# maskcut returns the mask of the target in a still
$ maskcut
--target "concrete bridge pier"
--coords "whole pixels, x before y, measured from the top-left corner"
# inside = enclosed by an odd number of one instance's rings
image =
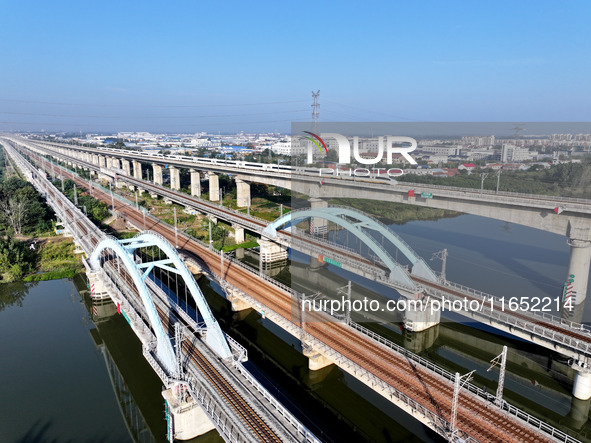
[[[99,165],[99,156],[96,154],[92,154],[92,163],[96,165]]]
[[[180,388],[177,384],[174,387],[163,391],[162,395],[166,403],[168,418],[169,421],[168,426],[169,432],[172,431],[171,437],[175,440],[189,440],[215,429],[214,425],[198,403],[188,395],[177,398],[172,391]]]
[[[250,187],[250,183],[240,179],[236,179],[237,195],[237,207],[244,207],[248,206],[251,198]]]
[[[310,256],[310,263],[309,270],[314,272],[324,267],[324,263],[321,262],[318,257],[312,256]]]
[[[130,163],[128,160],[122,159],[121,162],[121,167],[125,172],[126,175],[131,176],[131,172]]]
[[[237,245],[238,244],[244,243],[245,239],[245,237],[244,228],[236,224],[233,225],[234,233],[234,239]]]
[[[419,354],[432,347],[439,336],[439,325],[437,324],[421,332],[412,332],[407,330],[403,331],[403,336],[405,344],[404,347],[414,353]]]
[[[219,176],[210,172],[208,173],[209,183],[209,201],[211,201],[215,202],[219,201]]]
[[[288,253],[286,248],[272,241],[261,238],[258,241],[260,248],[260,259],[261,263],[269,263],[273,262],[286,260],[288,257]]]
[[[89,285],[90,295],[92,299],[101,299],[110,298],[109,292],[105,286],[103,280],[101,279],[98,271],[87,271],[87,276],[89,281]]]
[[[194,196],[201,197],[201,191],[200,172],[194,169],[190,169],[191,185],[191,195]]]
[[[108,156],[106,157],[105,158],[105,162],[106,168],[113,168],[113,157]]]
[[[161,185],[163,184],[163,179],[162,166],[154,163],[152,164],[153,172],[153,178],[154,184]]]
[[[101,167],[106,168],[107,166],[106,161],[106,157],[102,155],[100,155],[98,156],[99,162],[99,167]]]
[[[566,309],[563,310],[563,316],[568,315],[570,321],[580,322],[582,318],[574,318],[582,316],[582,306],[585,301],[587,292],[587,287],[591,262],[591,241],[569,238],[568,243],[570,247],[570,256],[566,280],[567,290],[567,294],[572,296],[574,310],[570,311]]]
[[[408,291],[399,290],[404,299],[399,300],[399,303],[406,302],[406,309],[404,313],[404,328],[412,332],[417,332],[424,331],[440,323],[441,314],[439,309],[435,308],[431,300],[424,299],[422,293],[412,293]]]
[[[116,169],[121,169],[120,165],[120,161],[119,158],[115,157],[112,157],[112,167]]]
[[[307,346],[304,342],[303,347],[303,353],[308,359],[308,366],[310,371],[315,371],[323,369],[333,364],[333,362],[312,348],[313,347]]]
[[[587,400],[591,399],[591,368],[588,367],[589,363],[582,363],[587,366],[582,367],[579,362],[575,362],[572,366],[575,371],[575,376],[573,388],[572,392],[574,397],[580,400]]]
[[[142,170],[141,163],[137,161],[134,160],[133,163],[134,178],[141,180],[142,180]]]
[[[325,234],[328,232],[328,220],[316,217],[310,218],[310,234],[314,235]],[[324,199],[314,197],[309,199],[311,205],[311,209],[322,209],[328,207],[328,201]]]
[[[180,190],[180,171],[178,168],[170,166],[169,170],[170,174],[170,185],[172,190]]]

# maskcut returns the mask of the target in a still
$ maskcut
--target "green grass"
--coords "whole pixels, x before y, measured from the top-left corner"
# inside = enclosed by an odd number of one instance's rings
[[[41,274],[35,274],[26,277],[22,280],[26,282],[39,281],[44,281],[60,279],[65,278],[71,278],[82,271],[79,269],[69,269],[71,270],[66,270],[46,272]]]
[[[229,252],[235,250],[235,249],[244,248],[244,249],[251,248],[258,246],[258,242],[255,240],[250,240],[248,241],[237,245],[233,245],[225,246],[222,249],[223,252]]]

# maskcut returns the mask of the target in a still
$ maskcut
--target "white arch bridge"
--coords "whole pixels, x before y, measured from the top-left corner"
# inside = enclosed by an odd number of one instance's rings
[[[160,234],[147,231],[129,239],[119,240],[112,237],[104,237],[97,244],[87,262],[93,271],[105,271],[111,283],[111,298],[124,300],[133,329],[143,319],[151,329],[149,349],[144,348],[144,355],[169,389],[163,393],[169,408],[167,418],[170,427],[169,432],[177,439],[184,440],[206,432],[215,427],[226,441],[301,441],[315,443],[320,441],[308,430],[264,388],[246,372],[241,363],[246,357],[246,351],[222,331],[193,277],[174,247]],[[183,290],[195,302],[196,312],[192,312],[187,299],[184,306],[178,299],[175,306],[174,297],[179,295]],[[182,323],[202,335],[202,340],[197,340]],[[198,410],[189,403],[193,398],[202,409]],[[251,391],[258,391],[263,397],[259,398]],[[158,268],[169,275],[157,274]]]
[[[146,279],[157,280],[153,272],[157,268],[179,276],[194,301],[205,325],[205,342],[220,358],[230,358],[232,354],[225,337],[211,311],[199,287],[174,248],[159,234],[152,232],[143,232],[130,239],[120,240],[110,237],[105,238],[96,246],[89,260],[92,269],[97,271],[100,267],[104,251],[111,250],[123,264],[127,273],[135,285],[155,334],[157,342],[157,355],[166,368],[173,374],[177,368],[176,359],[169,335],[165,330],[149,291]],[[156,247],[165,254],[165,258],[156,260],[140,261],[135,253],[137,249]]]
[[[306,219],[319,218],[329,221],[343,228],[356,237],[361,243],[366,245],[372,252],[389,270],[389,280],[409,289],[417,289],[416,285],[405,270],[380,242],[367,231],[374,231],[396,247],[411,264],[410,274],[417,276],[429,281],[436,282],[438,278],[427,264],[407,243],[388,227],[373,217],[348,207],[336,206],[321,208],[307,208],[293,211],[277,219],[266,227],[262,235],[277,242],[279,236],[278,229],[281,227],[294,226]],[[297,236],[292,236],[290,241],[297,242]]]

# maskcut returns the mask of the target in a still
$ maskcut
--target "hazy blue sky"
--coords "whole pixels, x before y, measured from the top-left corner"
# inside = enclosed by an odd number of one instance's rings
[[[591,2],[585,1],[398,1],[282,2],[206,1],[26,1],[0,0],[0,130],[15,129],[187,131],[288,131],[290,120],[310,120],[311,90],[320,89],[320,120],[395,121],[591,121]]]

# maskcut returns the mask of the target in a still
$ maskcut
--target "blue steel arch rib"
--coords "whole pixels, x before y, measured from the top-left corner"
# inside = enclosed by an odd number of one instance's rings
[[[147,231],[125,240],[118,240],[112,237],[105,238],[97,245],[90,258],[90,264],[93,269],[100,269],[100,254],[106,249],[111,249],[123,262],[125,267],[137,288],[146,311],[157,340],[157,353],[162,362],[172,374],[176,368],[175,354],[168,334],[164,329],[146,285],[145,280],[154,267],[159,267],[165,270],[176,273],[182,277],[194,300],[207,327],[205,342],[219,356],[223,358],[231,357],[231,351],[218,323],[214,317],[202,293],[191,274],[183,263],[175,249],[162,236],[153,232]],[[166,260],[136,264],[132,254],[135,248],[157,246],[168,256]],[[174,268],[168,265],[173,264]]]
[[[277,219],[268,225],[262,233],[270,239],[275,239],[277,229],[286,224],[295,224],[307,218],[316,217],[328,220],[346,229],[371,249],[390,270],[390,279],[412,287],[416,286],[404,270],[378,242],[371,236],[364,232],[361,228],[365,228],[375,230],[396,246],[405,257],[410,261],[412,266],[411,273],[431,281],[437,281],[437,277],[423,259],[402,239],[384,224],[364,213],[345,207],[332,206],[324,208],[295,210]],[[350,222],[347,218],[355,220],[355,222]]]

